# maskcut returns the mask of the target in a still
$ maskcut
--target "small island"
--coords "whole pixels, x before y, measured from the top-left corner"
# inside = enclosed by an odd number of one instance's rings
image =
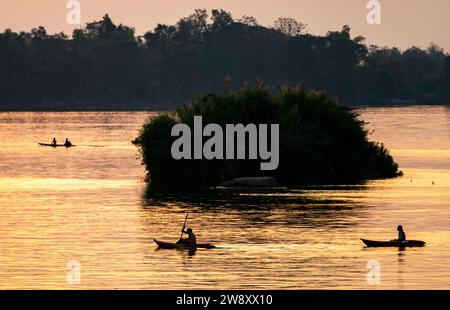
[[[352,109],[341,105],[334,99],[323,93],[309,90],[301,86],[284,86],[275,90],[258,81],[255,86],[245,85],[237,91],[227,90],[220,94],[210,94],[196,98],[191,105],[178,107],[176,111],[163,113],[150,119],[143,127],[135,141],[141,151],[143,164],[145,165],[152,188],[190,187],[206,187],[217,186],[228,180],[243,177],[254,177],[263,176],[274,177],[282,186],[295,186],[309,184],[339,184],[360,182],[368,179],[389,178],[400,175],[398,167],[383,144],[369,140],[365,124]],[[194,122],[194,116],[202,116],[204,123],[214,123],[223,126],[227,124],[279,124],[279,167],[272,171],[260,171],[258,160],[225,160],[206,160],[175,160],[171,154],[171,147],[176,138],[171,135],[172,128],[177,124],[182,123],[192,127]]]

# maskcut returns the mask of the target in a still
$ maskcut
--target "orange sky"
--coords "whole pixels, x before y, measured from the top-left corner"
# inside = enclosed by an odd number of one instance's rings
[[[433,41],[450,52],[450,0],[380,0],[382,7],[382,25],[368,25],[366,21],[367,10],[366,6],[367,0],[190,0],[170,0],[166,1],[146,0],[80,0],[82,8],[82,24],[100,18],[107,12],[115,22],[134,26],[139,34],[151,29],[158,23],[174,23],[181,17],[189,15],[195,8],[221,8],[231,11],[234,17],[239,17],[244,14],[255,16],[262,25],[269,25],[279,16],[290,16],[307,23],[310,33],[323,35],[329,30],[338,30],[346,23],[351,26],[353,35],[364,35],[370,44],[397,46],[404,49],[414,45],[424,47]],[[66,23],[66,5],[68,0],[2,0],[0,7],[0,29],[11,28],[15,31],[28,30],[42,24],[52,33],[62,31],[70,34],[74,27]]]

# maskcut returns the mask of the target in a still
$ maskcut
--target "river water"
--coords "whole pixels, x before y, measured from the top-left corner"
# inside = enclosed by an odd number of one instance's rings
[[[372,181],[359,185],[300,188],[283,194],[259,195],[148,195],[138,151],[130,142],[151,113],[140,112],[126,113],[0,113],[0,289],[328,289],[450,289],[450,108],[435,106],[414,106],[403,108],[367,108],[358,110],[372,132],[371,138],[385,143],[400,166],[405,176],[393,179]],[[152,239],[177,240],[186,212],[190,212],[188,224],[196,232],[198,240],[215,243],[219,248],[212,250],[199,250],[193,255],[184,251],[157,250]],[[408,238],[428,241],[424,248],[365,248],[359,238],[388,240],[396,237],[396,224],[403,224]],[[72,149],[39,147],[38,142],[49,143],[54,136],[61,142],[68,136],[76,146]]]

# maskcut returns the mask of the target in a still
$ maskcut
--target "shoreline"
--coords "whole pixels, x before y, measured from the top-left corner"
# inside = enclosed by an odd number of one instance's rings
[[[157,112],[159,113],[172,112],[176,106],[167,109],[163,109],[157,108],[154,109],[150,108],[122,109],[95,109],[97,108],[89,109],[19,109],[15,110],[13,109],[9,110],[0,108],[0,113],[30,112],[37,112],[35,113],[44,112],[107,112]],[[450,103],[410,103],[406,104],[396,104],[358,105],[343,105],[346,107],[354,109],[367,108],[396,108],[420,106],[435,106],[450,107]]]

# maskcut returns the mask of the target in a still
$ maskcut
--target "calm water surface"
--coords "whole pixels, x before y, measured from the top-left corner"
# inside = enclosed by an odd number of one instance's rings
[[[365,184],[334,187],[304,188],[277,195],[204,196],[200,195],[158,195],[146,194],[145,174],[136,149],[130,142],[151,113],[0,113],[0,289],[188,289],[450,289],[450,108],[429,106],[401,108],[368,108],[360,110],[361,118],[368,122],[371,138],[385,143],[403,170],[404,176],[396,179],[372,181]],[[186,212],[191,212],[188,224],[196,231],[199,241],[215,242],[219,248],[212,250],[198,250],[194,256],[182,251],[156,250],[151,238],[176,241]],[[359,238],[388,239],[395,237],[395,226],[400,223],[404,225],[408,238],[428,241],[426,247],[401,251],[395,248],[369,249],[364,247]],[[367,283],[368,260],[378,260],[381,268],[381,284],[373,286]],[[81,285],[67,285],[68,263],[71,259],[81,263]],[[38,142],[50,142],[54,135],[61,142],[68,136],[77,146],[72,149],[39,147]]]

